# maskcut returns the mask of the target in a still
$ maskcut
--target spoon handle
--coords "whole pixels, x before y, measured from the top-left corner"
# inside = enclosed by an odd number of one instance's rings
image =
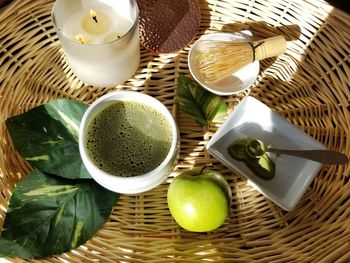
[[[285,154],[303,158],[315,161],[326,164],[345,164],[349,161],[348,160],[347,156],[339,152],[326,150],[293,150],[281,149],[267,148],[266,151],[275,153],[280,154]]]

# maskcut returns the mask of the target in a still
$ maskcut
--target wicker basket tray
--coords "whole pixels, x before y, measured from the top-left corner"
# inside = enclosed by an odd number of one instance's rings
[[[222,123],[216,123],[207,128],[200,127],[178,110],[175,98],[178,73],[189,74],[187,62],[189,47],[177,53],[154,55],[142,48],[140,66],[134,77],[118,87],[120,89],[135,90],[149,94],[160,100],[172,111],[179,125],[181,136],[181,152],[177,167],[168,180],[154,190],[135,196],[122,196],[108,221],[98,233],[84,245],[71,252],[48,258],[44,262],[162,262],[196,262],[203,261],[226,262],[350,262],[350,187],[349,180],[350,166],[324,166],[294,211],[285,212],[257,192],[243,179],[230,171],[206,153],[205,144]],[[263,102],[330,149],[350,154],[350,16],[319,0],[200,0],[201,24],[197,37],[205,33],[216,31],[234,31],[250,29],[256,39],[281,34],[289,39],[287,52],[276,59],[262,61],[260,74],[253,87],[237,96],[224,97],[231,109],[245,96],[251,95]],[[75,77],[66,63],[50,18],[53,1],[35,0],[16,0],[0,12],[0,114],[1,118],[0,147],[0,227],[3,223],[6,209],[14,186],[32,169],[14,149],[4,124],[5,119],[56,98],[68,98],[89,103],[113,89],[86,86]],[[224,225],[217,230],[206,234],[190,233],[180,228],[171,217],[166,202],[166,194],[170,179],[182,171],[204,165],[213,165],[214,169],[221,171],[228,179],[233,192],[233,202],[230,214]],[[19,259],[12,259],[17,262],[24,262]]]

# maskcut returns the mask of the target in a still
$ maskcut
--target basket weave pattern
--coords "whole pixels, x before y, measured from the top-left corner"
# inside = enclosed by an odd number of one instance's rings
[[[96,235],[84,245],[71,252],[48,258],[43,262],[88,262],[92,261],[111,262],[197,262],[201,261],[232,262],[350,262],[350,187],[349,180],[350,166],[324,166],[294,211],[285,212],[257,192],[242,178],[231,172],[208,154],[205,149],[206,143],[221,124],[217,122],[203,129],[178,110],[175,98],[178,74],[183,73],[189,75],[187,61],[188,47],[178,53],[154,55],[142,48],[140,66],[134,77],[116,88],[135,90],[151,95],[163,102],[175,116],[180,129],[181,147],[178,165],[167,181],[152,191],[137,195],[122,196],[108,221]],[[350,17],[320,0],[199,0],[201,11],[201,25],[197,37],[205,33],[220,31],[232,32],[244,29],[252,30],[255,39],[281,34],[289,40],[286,53],[277,58],[264,60],[261,64],[260,75],[251,88],[236,96],[224,97],[231,110],[246,95],[254,96],[332,150],[350,154]],[[64,98],[90,103],[102,95],[115,89],[98,88],[85,85],[74,76],[66,62],[52,24],[50,16],[53,1],[35,0],[17,0],[0,12],[0,227],[4,221],[5,211],[16,183],[32,169],[16,152],[4,124],[6,118],[19,114],[53,99]],[[215,231],[203,234],[191,233],[180,228],[173,220],[167,207],[166,194],[169,183],[173,177],[186,170],[210,164],[228,178],[233,194],[232,210],[224,225]],[[18,263],[24,260],[15,259]]]

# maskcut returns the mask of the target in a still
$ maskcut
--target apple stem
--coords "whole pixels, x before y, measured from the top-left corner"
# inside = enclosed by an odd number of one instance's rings
[[[207,168],[212,167],[210,166],[205,166],[203,167],[202,167],[199,174],[200,174]]]

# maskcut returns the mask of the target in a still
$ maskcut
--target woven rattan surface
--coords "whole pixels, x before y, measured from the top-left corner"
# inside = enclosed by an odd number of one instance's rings
[[[162,101],[173,113],[179,126],[181,138],[181,149],[178,165],[167,181],[152,191],[137,195],[121,197],[111,216],[101,230],[88,242],[74,251],[43,260],[43,262],[96,262],[197,262],[201,261],[234,262],[350,262],[350,189],[349,178],[350,166],[324,166],[294,211],[288,212],[283,211],[256,191],[243,179],[209,156],[204,147],[221,123],[214,123],[208,127],[200,127],[178,109],[175,99],[178,73],[189,74],[187,62],[188,47],[178,53],[154,55],[142,48],[140,66],[134,77],[117,88],[144,92]],[[295,125],[331,149],[350,154],[350,16],[319,0],[200,0],[201,22],[197,37],[205,33],[216,31],[235,31],[249,28],[257,39],[282,34],[289,40],[286,53],[275,59],[268,59],[262,62],[259,77],[250,89],[236,96],[223,97],[232,110],[244,96],[251,95],[268,105]],[[87,87],[73,75],[66,63],[49,15],[54,2],[45,0],[17,0],[0,12],[0,116],[1,120],[0,145],[0,227],[3,223],[6,209],[15,184],[32,169],[15,151],[4,124],[5,119],[56,98],[67,98],[88,103],[114,89]],[[225,175],[229,182],[233,193],[232,209],[224,225],[215,231],[203,234],[187,232],[179,227],[170,216],[166,201],[166,193],[170,180],[180,172],[204,165],[211,165]]]

